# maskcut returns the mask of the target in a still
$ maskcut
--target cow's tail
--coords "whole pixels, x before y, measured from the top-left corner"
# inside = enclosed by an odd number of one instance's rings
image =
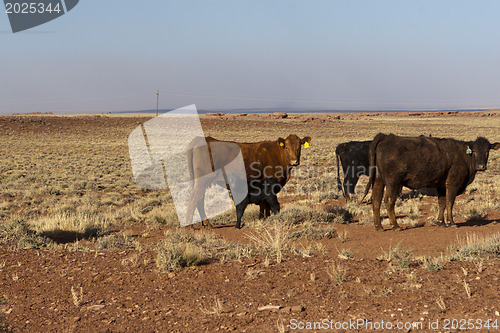
[[[369,180],[365,188],[365,191],[363,196],[359,202],[360,203],[362,203],[369,191],[373,186],[376,175],[376,149],[381,140],[385,137],[385,134],[380,133],[375,136],[375,137],[372,141],[369,148]]]
[[[343,191],[343,188],[340,180],[340,176],[339,161],[340,157],[338,151],[336,151],[336,157],[337,175],[337,190],[339,191]]]

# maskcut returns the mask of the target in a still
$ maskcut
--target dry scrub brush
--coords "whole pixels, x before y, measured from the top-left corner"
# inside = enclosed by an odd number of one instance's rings
[[[500,258],[500,232],[489,236],[480,236],[476,234],[470,234],[468,233],[465,239],[458,239],[459,244],[456,253],[450,255],[450,260],[465,261],[471,261],[475,262],[483,260],[485,258]]]

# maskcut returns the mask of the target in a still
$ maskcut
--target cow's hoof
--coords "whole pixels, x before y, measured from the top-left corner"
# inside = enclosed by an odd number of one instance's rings
[[[447,227],[454,228],[458,228],[458,226],[454,223],[450,223],[452,224],[448,224]]]
[[[386,230],[382,227],[375,227],[375,230],[378,231],[382,232]]]

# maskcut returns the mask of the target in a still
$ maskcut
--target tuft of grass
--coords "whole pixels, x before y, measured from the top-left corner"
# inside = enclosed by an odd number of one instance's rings
[[[214,305],[208,308],[203,308],[201,309],[204,314],[207,315],[215,315],[220,316],[223,312],[224,309],[222,301],[218,298],[216,296],[214,303]]]
[[[246,235],[255,245],[259,249],[263,250],[265,254],[275,258],[278,263],[282,262],[283,253],[290,251],[289,240],[290,225],[275,220],[273,221],[266,221],[266,223],[261,224],[256,230],[251,232]]]
[[[60,212],[56,213],[51,216],[44,217],[33,223],[34,229],[40,234],[57,241],[71,241],[80,238],[86,238],[97,237],[107,234],[110,223],[109,219],[97,212],[87,211],[73,213],[69,212]]]
[[[29,224],[25,220],[21,219],[12,219],[11,221],[4,223],[0,224],[0,244],[4,244],[13,245],[23,249],[34,248],[39,248],[47,246],[52,244],[51,240],[37,234],[36,231],[32,230]]]
[[[334,238],[336,235],[336,229],[332,228],[326,228],[322,229],[310,227],[305,229],[298,231],[290,233],[288,236],[289,239],[298,239],[305,238],[306,240],[310,240],[329,239]]]
[[[443,265],[441,264],[442,260],[439,258],[435,258],[437,259],[430,259],[426,260],[426,264],[425,267],[427,270],[436,272],[441,270],[443,269]]]
[[[201,250],[196,246],[191,243],[169,243],[171,244],[166,244],[161,247],[157,249],[157,253],[156,262],[158,268],[165,272],[175,272],[180,270],[183,268],[196,265],[199,263],[202,257],[201,254]]]
[[[335,216],[333,222],[341,224],[349,224],[352,220],[354,216],[352,212],[348,209],[343,207],[335,206],[331,207],[327,207],[327,212],[328,214],[332,214]]]
[[[467,234],[465,240],[459,240],[459,246],[458,251],[454,254],[450,256],[450,260],[465,261],[472,261],[476,262],[489,257],[496,258],[500,258],[500,233],[496,233],[488,237],[486,236],[479,236],[476,234]]]
[[[402,269],[408,268],[413,258],[413,250],[406,250],[398,244],[397,246],[389,250],[378,257],[379,260],[385,260],[390,262],[394,262]]]
[[[347,230],[346,230],[342,231],[342,232],[338,234],[338,237],[341,241],[343,243],[347,242],[349,239]]]
[[[250,257],[256,252],[254,247],[248,244],[244,244],[244,245],[241,244],[229,243],[225,251],[224,252],[223,259],[225,260],[229,259],[229,260],[233,259],[240,260],[243,258],[247,258]]]
[[[98,251],[99,250],[110,249],[132,249],[136,247],[136,244],[133,242],[127,237],[123,235],[119,234],[110,234],[112,235],[105,236],[99,239],[97,246]]]
[[[342,283],[347,282],[349,281],[349,277],[347,273],[347,270],[343,265],[335,263],[332,263],[325,268],[328,275],[332,281],[336,281],[341,284]]]
[[[165,233],[166,238],[157,249],[157,254],[156,263],[158,268],[165,272],[173,272],[178,271],[186,267],[197,265],[202,259],[209,256],[208,252],[212,244],[212,242],[216,237],[212,234],[192,234],[183,229],[177,230],[167,230]]]
[[[268,221],[275,222],[279,222],[283,224],[295,225],[308,224],[325,224],[334,223],[347,224],[351,222],[352,218],[352,214],[347,210],[341,207],[337,207],[329,208],[329,211],[322,211],[306,208],[298,208],[295,207],[286,209],[276,215],[269,217]]]
[[[214,259],[218,259],[222,264],[225,260],[232,259],[239,259],[253,255],[256,251],[252,246],[228,243],[218,238],[215,234],[200,231],[192,233],[183,228],[183,229],[166,230],[164,240],[157,248],[156,264],[159,269],[165,272],[172,272],[179,271],[186,267],[193,266],[205,260]]]
[[[352,250],[348,249],[343,249],[339,252],[338,257],[338,258],[346,260],[353,259],[354,257],[354,252]]]

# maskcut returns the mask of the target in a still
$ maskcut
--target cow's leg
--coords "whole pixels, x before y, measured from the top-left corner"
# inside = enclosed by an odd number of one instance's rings
[[[376,231],[380,231],[384,230],[381,224],[380,217],[380,210],[384,189],[384,185],[382,179],[379,177],[377,177],[374,182],[372,190],[372,202],[373,218]]]
[[[265,208],[263,203],[260,203],[259,206],[259,219],[264,219],[265,217]]]
[[[350,198],[349,192],[350,190],[350,185],[352,181],[350,176],[347,172],[344,177],[343,184],[343,195],[346,199]]]
[[[241,220],[244,212],[248,204],[248,199],[246,199],[239,203],[237,206],[236,204],[237,221],[235,227],[236,229],[240,229],[241,227]]]
[[[446,193],[446,197],[447,217],[447,226],[455,226],[455,224],[453,218],[453,209],[454,203],[456,196],[457,190],[447,188]]]
[[[438,204],[439,208],[438,212],[437,223],[438,225],[443,226],[444,224],[444,212],[446,208],[446,189],[440,188],[437,189],[438,200]]]
[[[201,218],[202,212],[206,219],[204,208],[204,201],[206,186],[205,182],[201,181],[200,182],[198,177],[194,182],[193,187],[191,191],[186,212],[186,218],[185,225],[191,225],[192,223],[194,212],[197,207]],[[200,211],[200,206],[202,207],[202,211]],[[203,226],[203,221],[202,224]]]
[[[388,184],[386,190],[385,200],[385,204],[392,227],[395,230],[400,230],[400,226],[398,224],[396,220],[395,211],[395,204],[397,197],[397,193],[399,186],[394,186],[394,184]]]
[[[352,177],[349,190],[349,194],[355,194],[355,188],[357,183],[359,179],[359,177],[355,176],[353,177]]]
[[[343,188],[339,189],[343,191],[343,195],[345,198],[349,198],[348,190],[347,185],[349,181],[350,176],[349,171],[349,166],[345,165],[342,160],[342,168],[343,178],[342,187]]]
[[[266,218],[270,216],[271,214],[271,210],[269,204],[265,201],[261,202],[260,204],[262,208],[263,205],[264,209],[264,217]]]
[[[196,206],[200,216],[201,224],[203,226],[209,226],[213,228],[212,224],[211,224],[207,218],[205,211],[205,191],[202,191],[202,193],[198,201],[197,202],[197,206]]]

